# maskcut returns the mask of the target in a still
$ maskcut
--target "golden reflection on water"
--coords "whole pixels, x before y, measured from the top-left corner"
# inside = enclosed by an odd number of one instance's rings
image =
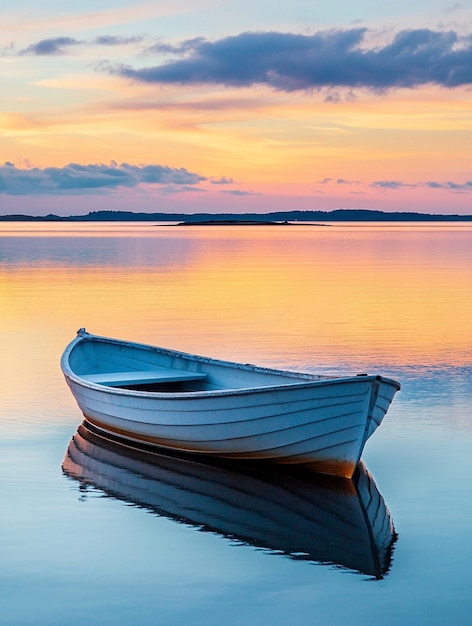
[[[153,343],[219,357],[306,369],[350,367],[364,371],[381,366],[384,373],[396,366],[470,363],[472,348],[470,321],[472,317],[472,227],[466,224],[388,225],[349,224],[264,227],[187,227],[147,224],[2,224],[0,227],[0,288],[2,345],[8,360],[2,383],[26,393],[17,372],[30,377],[29,389],[51,385],[51,372],[41,366],[46,356],[55,367],[63,348],[82,325],[92,332]]]

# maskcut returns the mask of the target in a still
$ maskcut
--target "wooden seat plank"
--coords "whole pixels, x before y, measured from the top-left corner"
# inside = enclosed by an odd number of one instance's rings
[[[199,372],[195,372],[172,369],[163,370],[126,371],[124,372],[109,372],[84,375],[82,376],[85,380],[107,386],[116,386],[133,385],[188,381],[196,381],[206,379],[206,374]]]

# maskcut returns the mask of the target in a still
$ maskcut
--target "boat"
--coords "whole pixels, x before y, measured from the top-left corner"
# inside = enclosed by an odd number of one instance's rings
[[[62,371],[74,397],[85,418],[103,433],[119,435],[130,441],[154,445],[159,448],[223,458],[289,464],[309,464],[314,471],[351,478],[361,457],[366,442],[382,421],[395,394],[400,387],[399,382],[377,375],[331,376],[285,371],[219,360],[158,347],[94,335],[82,328],[64,351],[61,360]]]
[[[157,453],[152,449],[135,449],[115,436],[103,435],[84,420],[69,443],[62,466],[65,475],[78,483],[81,501],[98,490],[106,496],[137,507],[199,531],[215,534],[230,541],[232,545],[251,546],[267,554],[345,569],[376,579],[383,579],[391,568],[393,550],[397,537],[391,515],[371,475],[360,461],[352,480],[315,473],[300,466],[283,466],[272,464],[251,464],[191,457],[174,453]]]

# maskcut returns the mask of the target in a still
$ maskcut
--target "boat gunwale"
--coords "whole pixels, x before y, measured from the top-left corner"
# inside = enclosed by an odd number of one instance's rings
[[[151,345],[105,337],[89,333],[83,328],[77,332],[77,336],[66,347],[60,361],[61,367],[65,377],[76,384],[89,389],[110,395],[123,396],[138,396],[143,398],[176,399],[185,399],[190,400],[200,398],[255,394],[277,391],[304,389],[314,387],[360,382],[371,382],[378,381],[394,387],[399,390],[401,384],[393,379],[379,375],[360,374],[348,376],[337,376],[312,374],[305,372],[297,372],[229,361],[187,353],[180,351]],[[168,392],[148,391],[109,386],[89,381],[74,372],[69,362],[72,351],[81,343],[86,341],[124,346],[140,350],[163,353],[169,356],[177,357],[192,361],[210,364],[222,367],[230,367],[245,371],[267,374],[283,377],[300,378],[300,382],[266,385],[255,387],[236,387],[223,389]]]

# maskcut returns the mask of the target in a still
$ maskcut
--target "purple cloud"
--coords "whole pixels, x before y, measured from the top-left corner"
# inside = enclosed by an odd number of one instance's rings
[[[142,184],[165,186],[171,186],[176,189],[195,185],[208,179],[198,174],[193,173],[184,168],[175,168],[159,165],[133,165],[125,163],[119,164],[113,162],[109,165],[101,164],[83,164],[72,163],[62,167],[56,167],[20,169],[10,162],[6,162],[0,169],[0,193],[9,195],[101,193],[107,190],[123,187],[136,187]]]
[[[410,88],[433,83],[448,88],[472,84],[472,37],[461,38],[453,31],[434,31],[427,29],[405,30],[397,33],[393,40],[382,47],[370,48],[363,47],[367,28],[353,28],[346,30],[329,30],[310,35],[270,32],[248,32],[214,41],[199,38],[186,41],[175,47],[157,43],[152,50],[157,53],[169,52],[181,57],[152,67],[135,68],[123,65],[102,66],[109,72],[142,82],[161,84],[218,84],[236,87],[244,87],[261,84],[286,92],[324,88],[340,87],[349,89],[365,87],[376,90],[405,87]],[[337,101],[336,93],[331,99]]]
[[[21,55],[52,56],[62,55],[66,53],[67,49],[83,44],[82,41],[69,37],[55,37],[41,40],[29,46],[20,52]]]
[[[244,196],[257,195],[261,195],[260,193],[249,191],[240,190],[236,190],[232,189],[234,190],[222,190],[220,193],[236,196]]]
[[[217,185],[221,185],[234,184],[234,179],[225,177],[221,177],[219,178],[210,178],[211,185],[212,184]]]
[[[66,36],[62,36],[44,39],[34,43],[19,52],[20,55],[45,56],[57,56],[67,54],[74,48],[79,47],[83,47],[87,45],[110,46],[115,46],[132,44],[142,42],[145,38],[142,36],[124,37],[120,36],[102,35],[90,40],[79,40]]]
[[[382,181],[373,181],[369,186],[376,188],[381,188],[398,190],[406,188],[413,188],[417,186],[413,184],[401,182],[402,181],[388,180],[384,180]]]

